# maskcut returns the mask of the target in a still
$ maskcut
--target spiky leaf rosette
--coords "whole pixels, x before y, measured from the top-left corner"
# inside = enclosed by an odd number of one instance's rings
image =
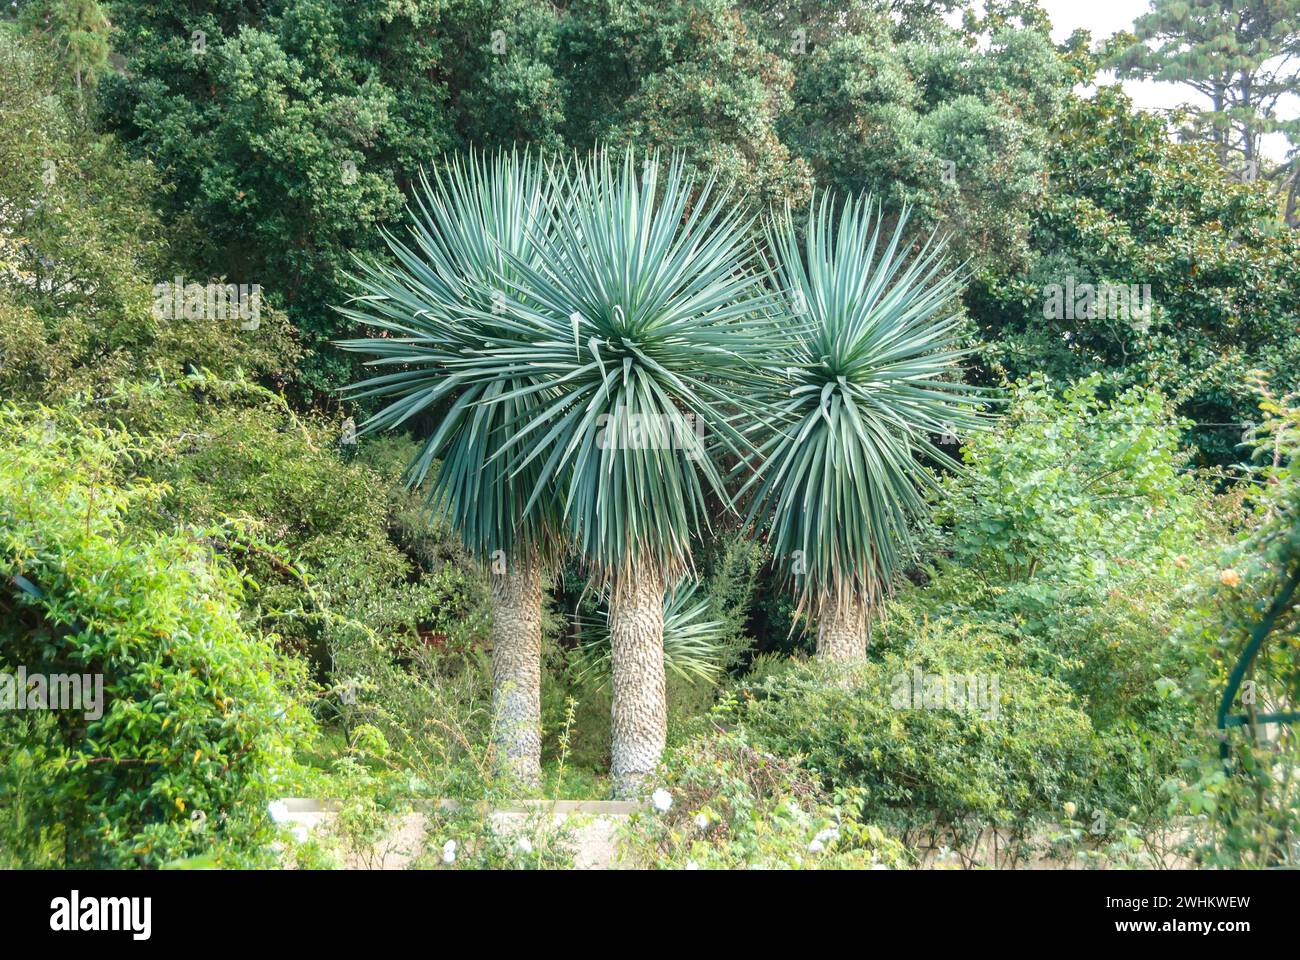
[[[725,643],[726,623],[713,617],[708,598],[699,596],[696,582],[687,579],[669,592],[664,599],[663,649],[665,670],[689,682],[715,683],[721,674],[728,651]],[[610,681],[612,650],[606,609],[604,617],[579,620],[579,644],[573,655],[574,675],[578,682],[596,689],[603,689]]]
[[[546,377],[547,387],[520,388],[504,396],[510,400],[545,391],[549,394],[532,417],[520,422],[511,459],[517,470],[540,466],[533,494],[541,498],[552,486],[561,489],[569,534],[599,583],[650,564],[668,582],[689,569],[691,537],[708,526],[708,512],[731,503],[717,458],[728,450],[737,457],[753,453],[735,421],[756,415],[749,396],[764,373],[746,357],[772,347],[773,329],[764,317],[768,297],[746,241],[746,215],[715,194],[712,181],[697,185],[678,157],[661,167],[657,157],[637,158],[630,150],[618,158],[599,151],[555,175],[556,223],[545,257],[536,263],[514,258],[521,295],[508,311],[519,320],[519,330],[504,332],[499,345],[453,362],[453,368],[475,381],[502,367],[523,376]]]
[[[906,211],[888,238],[882,238],[881,214],[868,195],[850,199],[838,209],[830,193],[813,201],[802,246],[788,207],[766,226],[772,278],[793,336],[771,362],[785,370],[785,390],[768,396],[770,418],[781,425],[762,445],[764,471],[745,486],[755,492],[750,518],[767,521],[770,547],[804,608],[816,614],[823,598],[874,600],[889,587],[911,545],[909,526],[926,509],[923,489],[934,484],[920,459],[927,457],[956,470],[957,465],[932,442],[932,436],[977,428],[979,392],[957,380],[958,364],[967,351],[960,346],[960,318],[952,311],[962,280],[946,266],[942,241],[932,237],[911,257],[906,242]]]
[[[505,304],[523,297],[518,286],[521,268],[537,269],[554,223],[556,200],[550,167],[528,154],[502,152],[452,160],[435,170],[432,182],[422,174],[406,242],[387,236],[395,264],[363,260],[354,279],[361,291],[340,313],[379,332],[377,336],[341,342],[344,349],[371,355],[366,366],[387,371],[353,385],[344,392],[353,399],[378,398],[387,402],[361,426],[363,431],[395,428],[449,400],[450,408],[423,443],[407,474],[412,485],[424,482],[435,459],[443,461],[430,488],[430,502],[455,526],[469,549],[486,560],[500,550],[509,560],[555,559],[561,544],[561,514],[555,496],[532,496],[539,483],[540,467],[517,471],[498,452],[511,450],[517,424],[529,421],[548,398],[544,380],[505,362],[471,382],[449,367],[449,362],[492,344],[508,321]]]

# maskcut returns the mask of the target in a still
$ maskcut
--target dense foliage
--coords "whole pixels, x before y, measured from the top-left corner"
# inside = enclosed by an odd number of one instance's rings
[[[1293,280],[1300,270],[1300,237],[1277,221],[1272,201],[1261,185],[1238,182],[1204,146],[1171,143],[1158,116],[1137,113],[1117,88],[1102,88],[1094,97],[1073,101],[1061,119],[1048,160],[1048,189],[1034,210],[1030,227],[1031,260],[1023,274],[985,274],[968,295],[971,312],[989,345],[984,363],[1016,379],[1040,371],[1059,383],[1103,371],[1113,392],[1135,385],[1177,385],[1180,411],[1195,422],[1188,434],[1206,464],[1236,461],[1243,430],[1259,419],[1246,372],[1262,367],[1281,383],[1293,383],[1300,374],[1300,289]],[[1087,286],[1133,292],[1127,308],[1106,298],[1088,301]]]
[[[166,219],[185,235],[181,260],[195,271],[266,286],[268,302],[287,311],[307,346],[303,384],[319,391],[339,384],[346,359],[325,345],[342,327],[328,307],[343,302],[350,255],[382,250],[376,227],[395,224],[418,171],[449,150],[527,142],[547,149],[604,145],[673,149],[758,202],[807,202],[815,180],[843,189],[876,191],[896,210],[906,200],[951,223],[964,255],[1002,258],[1023,251],[1028,201],[1039,194],[1045,131],[1072,79],[1052,50],[1043,19],[1019,4],[996,5],[967,31],[945,25],[930,4],[908,5],[895,25],[881,2],[861,2],[838,24],[819,10],[725,0],[604,0],[553,6],[533,0],[394,3],[358,10],[344,0],[278,0],[269,4],[201,2],[181,9],[131,3],[112,4],[115,46],[132,62],[130,73],[106,75],[101,96],[108,125],[164,175],[170,188],[158,194]],[[891,32],[916,38],[900,47],[884,41]]]
[[[1177,785],[1176,810],[1210,819],[1211,829],[1198,852],[1205,861],[1216,866],[1293,867],[1300,859],[1300,788],[1295,775],[1296,733],[1293,725],[1269,722],[1263,718],[1291,712],[1298,692],[1296,594],[1300,581],[1296,512],[1297,476],[1294,460],[1300,417],[1292,395],[1280,396],[1263,387],[1267,440],[1256,449],[1259,485],[1249,507],[1256,522],[1239,541],[1226,548],[1189,592],[1191,613],[1177,630],[1188,681],[1170,694],[1201,717],[1214,709],[1218,718],[1244,721],[1235,726],[1222,725],[1222,740],[1207,737],[1201,744],[1201,763],[1188,762],[1186,774]],[[1230,700],[1230,676],[1238,669],[1240,682]]]
[[[769,751],[784,756],[799,755],[830,789],[861,789],[863,816],[871,822],[890,827],[911,846],[970,848],[986,829],[999,829],[1012,848],[1029,840],[1031,830],[1076,796],[1090,769],[1090,721],[1062,683],[1029,669],[1026,650],[1008,642],[1006,633],[942,620],[914,623],[910,643],[859,669],[792,664],[740,685],[735,720]]]
[[[543,816],[501,826],[488,812],[521,793],[495,772],[489,549],[534,494],[569,500],[534,536],[550,560],[541,603],[541,786],[527,794],[590,800],[610,792],[612,581],[646,558],[663,568],[668,752],[619,843],[635,866],[833,868],[1033,864],[1295,866],[1300,835],[1295,733],[1280,722],[1296,702],[1296,383],[1300,375],[1300,244],[1268,184],[1243,177],[1224,153],[1255,151],[1261,115],[1221,110],[1190,119],[1178,135],[1111,86],[1080,93],[1103,61],[1080,35],[1058,45],[1034,2],[726,0],[407,0],[198,0],[185,4],[20,0],[0,17],[0,704],[0,866],[376,866],[393,827],[429,799],[416,867],[569,867],[575,839]],[[881,248],[909,208],[894,264],[916,297],[889,315],[921,333],[883,391],[879,342],[846,319],[811,337],[793,287],[836,308],[870,274],[864,233],[839,265],[815,262],[850,194],[877,199]],[[789,589],[793,551],[831,556],[851,499],[896,505],[846,566],[880,598],[863,663],[810,663],[808,607]],[[103,703],[86,709],[10,709],[18,672],[103,677]],[[978,388],[995,423],[914,410],[904,443],[894,417],[850,417],[839,388],[867,406]],[[610,452],[591,429],[602,412],[606,431],[646,414],[688,441],[706,423],[704,458],[679,448]],[[360,373],[339,341],[355,337],[408,390],[372,424],[397,429],[378,438],[356,428],[393,395],[335,393]],[[255,319],[187,311],[170,286],[259,285]],[[826,461],[782,428],[779,404],[814,437],[835,437],[845,458],[820,513],[812,491]],[[292,838],[281,800],[314,794],[338,806],[333,831]],[[964,288],[924,259],[932,228],[963,263]],[[506,196],[490,157],[509,158],[527,190]],[[1222,702],[1235,665],[1258,639],[1235,700]],[[745,482],[775,448],[790,469]],[[1285,195],[1292,163],[1263,171]],[[855,419],[878,442],[845,446]],[[782,520],[765,508],[790,477]],[[508,504],[478,496],[513,484]]]
[[[32,682],[10,690],[32,713],[7,708],[0,716],[0,815],[6,859],[24,865],[95,867],[156,866],[201,853],[228,864],[263,863],[272,833],[265,805],[291,782],[294,748],[308,735],[309,723],[299,702],[302,666],[276,652],[272,641],[240,621],[241,577],[197,535],[181,530],[151,537],[124,534],[128,512],[161,491],[147,483],[123,483],[122,472],[135,444],[120,434],[91,430],[51,411],[26,415],[6,408],[0,416],[0,570],[6,587],[0,598],[0,656],[7,676],[47,677],[50,711],[34,710]],[[82,699],[55,699],[56,677],[80,676]]]

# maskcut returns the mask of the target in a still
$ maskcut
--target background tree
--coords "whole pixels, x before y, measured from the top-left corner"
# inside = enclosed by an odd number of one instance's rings
[[[0,395],[61,400],[79,391],[104,389],[120,377],[162,373],[172,377],[195,365],[228,372],[241,365],[250,375],[281,379],[292,364],[293,348],[283,317],[265,310],[257,333],[240,330],[238,320],[199,324],[182,316],[160,316],[154,309],[154,284],[170,278],[173,249],[152,204],[162,186],[157,170],[145,160],[133,160],[114,138],[96,131],[83,100],[45,42],[19,34],[12,22],[0,21]]]
[[[765,49],[731,0],[581,0],[569,5],[561,26],[557,50],[566,94],[565,139],[580,149],[600,143],[678,150],[698,168],[717,175],[725,185],[737,187],[763,201],[806,201],[811,185],[810,171],[790,151],[777,132],[777,120],[788,108],[792,74],[787,60]]]
[[[1028,270],[985,270],[970,287],[965,301],[988,346],[980,355],[991,382],[1004,373],[1016,380],[1038,370],[1061,384],[1100,370],[1107,374],[1104,397],[1134,385],[1178,385],[1179,412],[1198,423],[1190,437],[1205,464],[1239,460],[1243,431],[1258,418],[1245,372],[1257,367],[1288,383],[1300,375],[1299,292],[1292,279],[1300,268],[1300,242],[1279,223],[1272,200],[1261,184],[1242,184],[1219,165],[1206,145],[1171,143],[1161,117],[1135,111],[1120,89],[1106,86],[1091,98],[1074,100],[1058,123],[1048,160],[1049,184],[1032,216]],[[1112,310],[1055,310],[1051,290],[1062,291],[1102,284],[1149,294],[1150,314]]]
[[[61,65],[71,74],[76,90],[80,93],[84,86],[93,85],[108,65],[110,24],[99,0],[20,0],[12,8],[23,28],[41,36],[51,47]]]
[[[796,75],[791,109],[783,115],[780,130],[793,151],[811,164],[819,183],[846,192],[871,191],[894,218],[906,203],[952,232],[958,255],[990,262],[1021,262],[1025,254],[1029,210],[1042,192],[1046,135],[1068,89],[1070,73],[1051,43],[1047,25],[1023,13],[1027,26],[995,3],[985,18],[968,22],[964,31],[930,26],[925,40],[895,36],[890,20],[861,18],[852,32],[826,27],[826,34],[807,55],[792,58]]]
[[[343,302],[350,254],[381,252],[378,227],[396,222],[418,167],[451,148],[525,140],[552,141],[558,103],[543,56],[548,46],[550,9],[532,0],[459,0],[449,5],[428,0],[392,5],[355,4],[344,0],[275,0],[266,4],[206,0],[184,6],[125,3],[114,6],[118,47],[132,67],[103,85],[108,124],[140,155],[150,158],[176,187],[162,198],[166,215],[187,232],[185,247],[198,269],[265,286],[267,300],[288,310],[308,350],[301,373],[306,387],[328,391],[351,377],[346,359],[326,343],[340,331],[331,305]]]
[[[115,50],[127,68],[106,77],[99,95],[107,124],[138,158],[150,159],[172,188],[155,196],[191,272],[263,285],[265,301],[287,311],[306,348],[299,383],[314,397],[353,377],[348,359],[327,344],[342,331],[331,307],[348,295],[344,279],[351,252],[382,256],[375,228],[395,225],[419,165],[447,150],[526,143],[587,149],[599,143],[680,150],[694,166],[764,202],[804,204],[816,182],[847,190],[871,189],[895,214],[903,201],[944,222],[962,238],[959,253],[1002,262],[1022,254],[1027,212],[1041,188],[1043,138],[1060,98],[1073,80],[1052,48],[1036,4],[1000,2],[959,29],[943,21],[951,2],[855,2],[846,7],[725,0],[577,0],[558,9],[540,0],[459,0],[359,7],[348,0],[201,1],[180,7],[121,2],[112,5]]]
[[[1260,153],[1261,136],[1271,131],[1284,131],[1294,140],[1300,132],[1300,119],[1281,120],[1276,109],[1283,97],[1300,94],[1300,0],[1152,0],[1150,11],[1135,19],[1133,35],[1121,34],[1111,41],[1111,59],[1120,77],[1142,77],[1189,86],[1210,101],[1208,110],[1199,104],[1191,106],[1200,128],[1214,147],[1219,163],[1248,179],[1264,177],[1288,192],[1287,221],[1296,227],[1296,160],[1273,166]]]
[[[949,21],[949,14],[963,5],[963,0],[846,0],[842,3],[829,4],[816,0],[742,0],[738,5],[751,29],[774,54],[795,62],[800,58],[814,53],[824,45],[844,37],[883,34],[897,43],[939,41],[951,38],[957,31]]]

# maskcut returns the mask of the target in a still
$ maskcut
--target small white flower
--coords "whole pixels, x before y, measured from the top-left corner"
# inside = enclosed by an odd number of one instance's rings
[[[815,841],[825,844],[826,843],[833,842],[839,838],[839,833],[837,828],[833,827],[828,827],[818,832],[815,837]]]
[[[282,825],[288,822],[290,818],[287,803],[282,800],[276,800],[268,803],[268,811],[272,821],[278,825]]]
[[[455,840],[449,840],[443,845],[442,852],[442,862],[449,865],[455,862],[457,845]]]
[[[815,838],[808,844],[808,852],[813,853],[820,853],[825,849],[822,841]]]
[[[707,815],[703,813],[698,813],[694,819],[695,825],[701,830],[707,829],[709,825],[709,819]]]
[[[517,852],[522,855],[530,855],[533,851],[533,847],[530,840],[526,837],[519,837],[516,843]]]
[[[655,809],[662,813],[666,813],[671,807],[673,802],[671,794],[663,788],[659,788],[654,791],[652,795],[652,802]]]
[[[693,860],[689,860],[685,866],[685,869],[689,871],[698,870],[700,865]]]

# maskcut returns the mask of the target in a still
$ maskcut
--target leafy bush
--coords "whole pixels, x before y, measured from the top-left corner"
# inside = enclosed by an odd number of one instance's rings
[[[120,383],[95,402],[83,401],[76,406],[101,422],[116,420],[149,443],[133,463],[136,472],[167,487],[159,500],[132,518],[137,524],[163,532],[179,523],[223,529],[214,542],[257,586],[245,593],[246,614],[277,634],[286,647],[307,655],[321,678],[329,676],[334,648],[348,639],[339,635],[346,621],[361,621],[383,638],[395,660],[407,656],[412,647],[429,644],[473,645],[486,632],[481,609],[486,593],[482,578],[445,524],[431,521],[419,491],[407,491],[400,480],[411,442],[403,438],[351,445],[345,430],[319,415],[295,414],[279,395],[245,379],[227,379],[200,370],[175,380],[163,377],[145,383]]]
[[[1159,392],[1133,389],[1106,403],[1098,396],[1103,377],[1095,374],[1067,386],[1057,396],[1044,377],[1036,376],[1013,387],[1010,412],[996,430],[971,436],[961,452],[966,471],[946,478],[937,503],[937,521],[946,529],[950,568],[973,572],[985,581],[1008,585],[1039,584],[1039,607],[1044,616],[1058,602],[1054,586],[1099,585],[1138,565],[1149,567],[1172,558],[1190,545],[1199,508],[1191,478],[1182,471],[1178,444],[1181,422],[1172,416]]]
[[[349,730],[366,723],[380,731],[390,745],[392,760],[406,771],[406,790],[411,795],[479,800],[493,789],[490,696],[490,667],[482,651],[458,652],[420,644],[397,656],[390,642],[359,621],[339,622],[332,652],[334,676],[339,696],[340,719]]]
[[[1300,610],[1296,601],[1300,583],[1300,473],[1294,456],[1300,447],[1300,410],[1294,406],[1294,395],[1282,399],[1263,388],[1264,439],[1255,453],[1264,461],[1251,478],[1252,523],[1238,541],[1222,551],[1185,597],[1190,610],[1175,637],[1184,661],[1183,682],[1170,693],[1201,719],[1202,730],[1219,710],[1249,721],[1217,732],[1222,738],[1201,737],[1183,776],[1172,786],[1174,810],[1200,819],[1199,861],[1216,867],[1294,867],[1300,863],[1300,780],[1297,759],[1300,737],[1296,722],[1273,724],[1259,721],[1263,715],[1293,713],[1300,698]],[[1252,642],[1260,646],[1233,700],[1221,707],[1233,668]]]
[[[1100,400],[1101,376],[1093,375],[1054,393],[1041,376],[1016,385],[1008,414],[998,430],[972,438],[963,451],[965,472],[946,478],[937,511],[941,554],[927,570],[928,584],[902,593],[878,639],[881,646],[908,643],[911,622],[937,616],[1005,634],[1032,670],[1066,684],[1091,721],[1099,764],[1094,778],[1069,797],[1093,842],[1133,829],[1159,846],[1169,823],[1167,783],[1196,749],[1196,713],[1186,701],[1170,695],[1189,671],[1173,637],[1188,600],[1183,590],[1205,563],[1210,543],[1227,529],[1219,514],[1232,514],[1232,497],[1216,498],[1185,466],[1178,439],[1183,424],[1157,392],[1132,389],[1109,401]],[[1164,859],[1155,847],[1145,852]]]
[[[1091,724],[1066,685],[1031,669],[1026,654],[1005,631],[955,621],[920,619],[905,624],[908,642],[863,665],[839,667],[816,662],[786,661],[755,682],[740,682],[731,719],[761,748],[783,757],[798,757],[830,789],[861,789],[863,817],[896,833],[908,843],[970,848],[988,828],[998,829],[1013,858],[1022,855],[1035,827],[1055,817],[1088,780],[1094,765]]]
[[[663,785],[654,797],[654,808],[633,814],[623,832],[623,854],[634,866],[691,869],[770,868],[836,869],[904,866],[908,862],[903,847],[877,827],[860,820],[863,792],[851,789],[828,795],[817,780],[792,759],[772,754],[754,745],[741,730],[729,731],[716,727],[671,749],[662,769]]]
[[[240,366],[252,376],[283,377],[299,353],[282,312],[265,309],[254,332],[240,329],[238,321],[167,319],[153,312],[154,286],[186,271],[172,268],[165,238],[173,234],[156,216],[150,203],[162,184],[153,165],[129,159],[117,143],[93,130],[84,104],[60,93],[55,65],[36,42],[16,36],[9,23],[0,22],[0,319],[0,394],[52,402],[85,390],[99,390],[122,376],[141,376],[160,369],[176,374],[195,364],[230,372]]]
[[[311,723],[295,698],[303,673],[239,619],[243,584],[233,568],[188,532],[134,535],[125,527],[129,511],[162,492],[150,483],[123,483],[120,474],[134,452],[129,439],[41,409],[27,415],[8,407],[0,411],[0,659],[7,673],[102,675],[102,711],[81,709],[0,714],[0,821],[11,861],[28,866],[154,867],[204,852],[229,865],[262,862],[271,833],[266,804],[284,789],[293,770],[292,747],[312,733]],[[14,577],[24,577],[33,589],[16,590]]]

